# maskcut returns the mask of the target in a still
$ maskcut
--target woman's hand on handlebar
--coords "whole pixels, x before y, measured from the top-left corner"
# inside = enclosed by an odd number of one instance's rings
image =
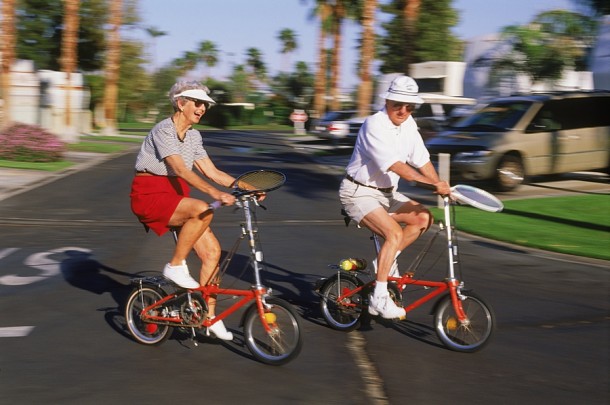
[[[236,197],[232,194],[220,191],[215,195],[211,195],[215,200],[220,202],[223,206],[229,206],[234,205],[236,201]]]

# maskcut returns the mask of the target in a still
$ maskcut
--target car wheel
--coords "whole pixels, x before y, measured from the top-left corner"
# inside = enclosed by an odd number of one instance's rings
[[[506,155],[501,160],[496,170],[496,177],[495,179],[497,187],[502,191],[509,191],[513,190],[523,183],[525,178],[525,169],[521,158],[513,155]]]

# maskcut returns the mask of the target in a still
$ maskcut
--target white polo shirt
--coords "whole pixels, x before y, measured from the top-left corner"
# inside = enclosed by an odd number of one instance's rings
[[[391,121],[385,108],[366,119],[359,132],[352,156],[346,168],[347,174],[360,183],[380,188],[397,187],[400,176],[394,172],[388,171],[389,167],[398,161],[404,162],[416,168],[420,168],[430,161],[430,156],[417,129],[417,125],[412,116],[399,126],[395,126]]]

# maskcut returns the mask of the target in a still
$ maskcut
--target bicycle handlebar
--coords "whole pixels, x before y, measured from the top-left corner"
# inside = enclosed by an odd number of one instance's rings
[[[213,211],[223,206],[222,202],[217,200],[209,204],[208,209],[209,210]]]
[[[256,193],[260,193],[260,191],[250,190],[237,190],[232,193],[237,198],[241,197],[246,196],[252,199],[256,205],[262,207],[260,208],[267,209],[259,203]],[[214,211],[224,206],[222,202],[217,200],[209,204],[208,210]]]
[[[435,185],[428,183],[426,183],[415,181],[415,185],[420,188],[425,189],[436,192],[437,189]],[[450,197],[450,195],[441,195],[441,197]]]
[[[417,187],[433,191],[435,191],[437,190],[435,185],[428,183],[418,182],[420,181],[415,181],[415,184]]]

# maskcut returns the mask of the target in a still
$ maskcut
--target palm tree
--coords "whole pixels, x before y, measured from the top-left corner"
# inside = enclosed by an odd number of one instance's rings
[[[340,110],[339,88],[340,66],[340,58],[342,46],[342,34],[341,32],[344,20],[346,17],[346,9],[344,0],[334,0],[331,6],[331,20],[332,22],[331,31],[333,38],[333,43],[331,61],[331,81],[330,85],[331,99],[331,110]]]
[[[207,40],[200,43],[199,48],[199,56],[202,61],[204,65],[210,68],[214,67],[218,62],[218,50],[216,46],[212,41]],[[208,77],[208,73],[204,72],[204,78]]]
[[[282,43],[281,50],[280,49],[281,54],[286,55],[285,70],[289,70],[288,57],[287,59],[288,54],[292,53],[298,46],[296,39],[296,36],[294,31],[288,28],[285,28],[280,31],[277,38]]]
[[[116,115],[118,95],[118,86],[120,62],[120,30],[122,18],[122,0],[112,0],[110,4],[110,31],[108,43],[105,72],[104,110],[105,112],[105,133],[108,135],[115,135],[117,131]]]
[[[416,24],[418,19],[421,6],[421,0],[407,0],[404,5],[403,11],[403,15],[405,23],[405,28],[406,32],[405,43],[408,44],[405,48],[406,55],[405,56],[406,65],[404,71],[409,73],[409,65],[415,62],[415,48],[411,45],[415,43],[416,37]]]
[[[10,89],[11,79],[10,81],[11,67],[14,59],[15,49],[15,0],[3,0],[2,5],[2,25],[1,30],[2,34],[1,55],[1,89],[4,102],[2,106],[3,111],[0,115],[0,127],[6,126],[11,122],[10,103]]]
[[[360,80],[360,84],[358,94],[358,116],[364,116],[370,114],[370,107],[372,99],[373,87],[373,83],[371,77],[371,67],[375,54],[375,13],[377,6],[377,0],[365,0],[362,16],[362,23],[363,29],[361,55],[361,63],[359,68]]]
[[[196,67],[199,60],[199,54],[195,52],[190,51],[186,51],[181,58],[178,59],[177,64],[180,70],[180,75],[185,75]]]
[[[71,75],[75,70],[77,61],[77,47],[79,23],[79,0],[65,0],[64,5],[64,18],[63,22],[64,28],[62,38],[62,48],[61,63],[62,71],[66,73],[65,123],[66,129],[65,135],[70,142],[76,135],[76,130],[72,127],[71,116],[71,84],[72,80]]]
[[[322,116],[326,110],[327,70],[327,64],[328,60],[327,55],[326,42],[329,31],[329,17],[331,13],[330,6],[326,0],[316,0],[317,2],[313,14],[319,16],[320,25],[318,39],[318,64],[315,77],[314,92],[314,103],[313,101],[314,116]]]
[[[156,57],[156,45],[155,43],[157,38],[163,36],[167,35],[167,32],[163,31],[151,26],[152,27],[149,27],[145,28],[146,33],[153,39],[152,44],[153,51],[152,52],[152,65],[153,69],[156,69],[156,65],[155,61]]]
[[[247,59],[246,64],[251,70],[252,75],[260,82],[264,82],[266,77],[267,72],[266,67],[262,59],[262,54],[260,50],[256,48],[252,47],[246,50]]]

